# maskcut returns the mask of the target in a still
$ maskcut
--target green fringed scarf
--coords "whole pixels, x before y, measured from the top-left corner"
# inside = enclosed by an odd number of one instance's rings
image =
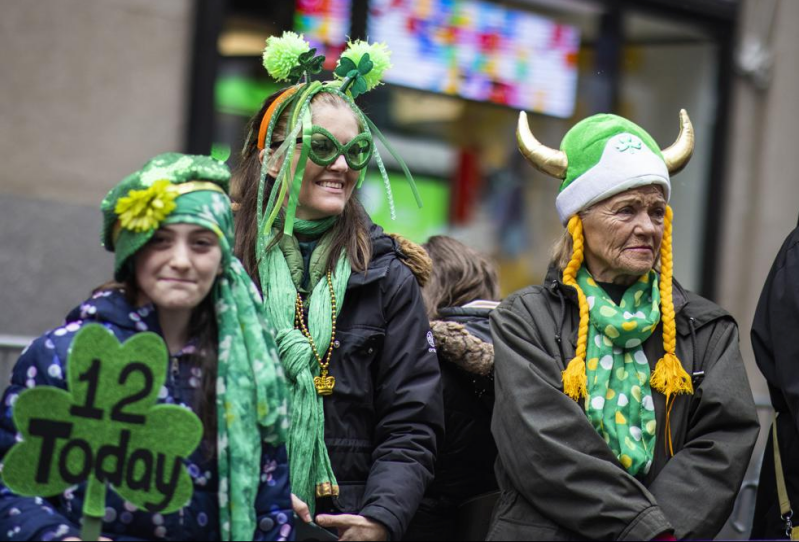
[[[627,290],[618,306],[595,281],[583,266],[577,274],[577,281],[587,298],[590,312],[590,324],[586,360],[586,370],[588,393],[585,404],[586,412],[593,426],[604,439],[625,469],[632,475],[647,474],[652,464],[656,440],[657,425],[650,383],[650,367],[642,345],[653,333],[660,321],[660,299],[657,274],[653,271],[643,276]]]
[[[324,441],[324,409],[322,396],[317,394],[313,379],[320,374],[320,367],[307,338],[294,326],[296,297],[302,277],[293,276],[285,252],[296,251],[293,258],[297,257],[296,238],[285,236],[278,243],[267,250],[259,266],[260,277],[264,292],[264,306],[269,319],[277,329],[277,341],[279,353],[288,378],[292,413],[292,423],[289,431],[288,448],[292,489],[294,494],[308,504],[313,515],[316,497],[338,494],[338,486]],[[295,220],[294,230],[305,235],[318,235],[324,232],[311,260],[311,294],[305,301],[308,313],[308,328],[318,352],[323,356],[330,344],[332,332],[332,304],[324,266],[331,249],[332,233],[330,229],[339,217],[333,217],[320,221]],[[343,305],[351,268],[348,258],[343,252],[333,272],[332,281],[337,303],[337,317]],[[280,228],[275,228],[264,244],[269,247]]]
[[[264,319],[260,295],[238,259],[232,253],[232,215],[228,196],[212,192],[196,192],[179,197],[176,211],[163,222],[196,224],[217,232],[223,255],[223,273],[217,280],[213,291],[219,336],[216,401],[218,434],[217,442],[221,536],[223,540],[250,540],[257,529],[255,503],[259,488],[263,442],[276,445],[286,442],[289,428],[288,405],[289,397],[271,328]]]

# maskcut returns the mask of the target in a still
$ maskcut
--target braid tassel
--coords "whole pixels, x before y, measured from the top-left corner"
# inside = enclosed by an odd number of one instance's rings
[[[670,424],[670,414],[677,396],[681,394],[692,394],[694,391],[691,379],[676,355],[676,325],[672,291],[673,281],[673,257],[672,248],[673,212],[670,206],[666,210],[665,224],[661,252],[661,272],[660,283],[661,307],[663,327],[664,357],[659,360],[651,377],[650,383],[653,389],[665,395],[668,410],[666,418],[666,438],[667,450],[673,455],[672,438]]]
[[[587,300],[583,292],[577,283],[576,276],[582,265],[584,257],[584,242],[582,220],[576,215],[569,220],[568,230],[572,236],[574,248],[571,260],[563,273],[563,282],[577,291],[579,303],[580,316],[576,356],[568,365],[566,370],[562,374],[564,393],[576,401],[587,397],[586,355],[589,326],[589,308]]]
[[[676,337],[677,333],[672,291],[673,265],[672,244],[672,226],[673,212],[671,208],[667,206],[664,233],[661,252],[661,273],[660,288],[664,347],[665,355],[657,364],[651,378],[651,386],[658,391],[666,395],[667,399],[674,395],[694,393],[690,376],[685,371],[676,355]]]

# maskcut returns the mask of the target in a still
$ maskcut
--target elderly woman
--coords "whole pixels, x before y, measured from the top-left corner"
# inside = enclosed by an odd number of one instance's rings
[[[543,146],[533,136],[522,112],[518,134],[521,151],[536,168],[564,180],[557,199],[558,213],[567,230],[558,246],[545,284],[527,288],[509,297],[490,317],[495,349],[496,401],[492,428],[498,448],[497,476],[502,493],[492,521],[488,539],[610,540],[711,539],[719,532],[732,509],[759,430],[755,409],[739,349],[737,325],[729,314],[711,302],[684,290],[672,278],[672,212],[669,206],[670,177],[685,165],[693,151],[693,131],[686,112],[682,111],[680,137],[671,148],[661,151],[650,135],[630,121],[613,115],[597,115],[580,122],[566,134],[560,152]]]

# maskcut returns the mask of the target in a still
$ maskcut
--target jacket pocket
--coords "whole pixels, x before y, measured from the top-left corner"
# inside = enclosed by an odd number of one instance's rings
[[[517,540],[521,541],[536,540],[571,540],[569,537],[564,535],[563,531],[553,525],[542,525],[505,519],[498,519],[492,524],[486,540],[506,540],[513,541]]]
[[[334,344],[334,351],[330,366],[330,372],[336,379],[335,394],[342,399],[362,404],[372,405],[374,389],[373,379],[376,369],[375,364],[381,354],[385,333],[382,329],[360,327],[337,332]]]
[[[496,506],[488,534],[487,540],[572,540],[570,534],[542,515],[514,490],[502,494]]]
[[[340,513],[347,514],[359,514],[362,507],[362,502],[365,489],[365,484],[361,483],[357,483],[339,482],[340,492],[339,496],[333,500],[334,506],[338,509]]]

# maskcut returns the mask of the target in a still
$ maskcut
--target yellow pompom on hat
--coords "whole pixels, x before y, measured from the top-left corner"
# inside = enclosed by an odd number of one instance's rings
[[[643,186],[656,185],[663,187],[665,196],[669,201],[671,190],[670,177],[683,169],[691,157],[694,147],[694,131],[686,110],[680,110],[680,132],[676,143],[662,151],[652,137],[638,125],[619,116],[607,114],[594,115],[578,123],[565,135],[559,151],[545,146],[532,135],[525,112],[520,113],[517,131],[519,149],[529,162],[540,171],[563,181],[556,202],[560,218],[572,237],[574,246],[571,260],[563,272],[563,282],[577,291],[579,301],[580,317],[576,355],[563,373],[564,393],[576,400],[587,397],[586,356],[589,327],[589,307],[587,298],[575,280],[584,260],[583,226],[579,213],[597,203],[625,191]],[[680,394],[693,394],[693,383],[676,355],[676,326],[672,290],[673,269],[672,238],[673,210],[667,206],[661,253],[661,276],[659,282],[665,356],[659,360],[651,377],[651,386],[666,396],[668,401]]]

